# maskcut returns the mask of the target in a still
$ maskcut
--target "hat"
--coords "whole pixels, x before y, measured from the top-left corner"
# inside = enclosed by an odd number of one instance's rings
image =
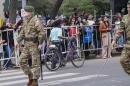
[[[33,6],[25,6],[24,9],[26,12],[34,12],[35,10]]]

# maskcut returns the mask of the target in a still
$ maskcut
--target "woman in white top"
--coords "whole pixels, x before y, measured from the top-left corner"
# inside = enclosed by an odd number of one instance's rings
[[[118,17],[116,17],[115,26],[115,31],[113,32],[117,33],[117,32],[120,27],[121,17],[116,16]],[[124,42],[123,35],[119,38],[118,43],[118,47],[123,47]]]

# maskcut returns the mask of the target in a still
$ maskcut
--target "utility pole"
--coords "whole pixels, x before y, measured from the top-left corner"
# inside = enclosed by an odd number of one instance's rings
[[[115,0],[110,0],[110,11],[111,21],[111,25],[113,21],[113,16],[115,11],[114,6],[114,4]]]
[[[110,0],[110,11],[111,9],[113,14],[115,10],[114,11],[114,6],[115,2],[114,4],[115,0]]]
[[[24,8],[26,6],[27,2],[27,0],[22,0],[22,8]]]

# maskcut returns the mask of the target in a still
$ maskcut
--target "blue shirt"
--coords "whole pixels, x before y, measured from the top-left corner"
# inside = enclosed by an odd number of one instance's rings
[[[54,27],[51,31],[50,35],[51,41],[60,41],[60,38],[59,40],[58,36],[62,36],[62,28]]]

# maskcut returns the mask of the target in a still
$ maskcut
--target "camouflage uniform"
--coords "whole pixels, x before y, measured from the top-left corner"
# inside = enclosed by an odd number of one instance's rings
[[[125,32],[125,41],[124,48],[122,52],[121,61],[120,59],[121,64],[127,74],[128,73],[130,76],[130,63],[129,65],[130,61],[130,15],[126,14],[128,15],[124,15],[122,20],[120,24],[120,27],[116,34],[114,38],[114,41],[117,41],[122,34],[123,36],[123,32]]]
[[[20,66],[22,70],[23,70],[26,75],[32,74],[33,75],[33,79],[38,79],[40,75],[40,55],[38,47],[38,45],[42,44],[43,41],[45,36],[44,35],[43,26],[41,22],[37,16],[33,16],[31,17],[26,21],[23,22],[23,26],[21,31],[20,32],[18,39],[17,37],[17,42],[20,43],[23,39],[25,42],[25,44],[20,57]],[[32,60],[32,64],[31,69],[28,64],[28,59],[31,58]]]

